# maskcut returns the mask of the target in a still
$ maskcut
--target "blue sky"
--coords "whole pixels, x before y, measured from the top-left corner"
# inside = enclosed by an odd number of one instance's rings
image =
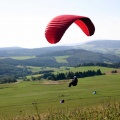
[[[61,45],[77,43],[82,43],[87,41],[98,40],[103,40],[107,39],[112,40],[120,40],[120,0],[67,0],[0,0],[0,47],[10,47],[14,46],[30,48],[35,48],[49,46]],[[91,19],[95,26],[96,30],[94,35],[89,37],[84,34],[80,29],[79,27],[74,24],[71,25],[64,35],[59,43],[54,45],[49,44],[45,38],[44,32],[46,27],[50,20],[56,16],[61,15],[63,14],[68,14],[84,16],[88,17]]]

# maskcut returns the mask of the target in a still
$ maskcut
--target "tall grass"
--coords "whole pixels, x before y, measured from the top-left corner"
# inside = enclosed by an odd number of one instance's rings
[[[45,120],[105,120],[103,119],[108,120],[120,120],[120,103],[116,102],[111,102],[113,103],[109,102],[111,103],[105,103],[94,106],[88,107],[80,107],[73,110],[69,110],[69,107],[66,111],[64,110],[58,110],[50,112],[49,113],[44,119]]]
[[[33,104],[34,109],[35,107],[35,112],[37,113],[33,114],[27,114],[24,116],[20,116],[20,114],[14,118],[10,119],[13,120],[120,120],[120,104],[119,100],[117,100],[109,98],[110,99],[106,99],[100,103],[96,105],[83,107],[81,106],[75,107],[77,108],[71,109],[68,105],[66,108],[62,109],[57,108],[55,109],[50,109],[44,113],[40,114],[39,111],[39,107],[38,109],[37,103]],[[4,118],[3,120],[5,120]]]

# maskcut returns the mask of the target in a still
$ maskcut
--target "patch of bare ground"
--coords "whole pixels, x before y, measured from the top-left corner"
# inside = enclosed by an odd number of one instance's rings
[[[68,80],[61,80],[55,81],[49,80],[47,81],[43,81],[42,84],[61,84],[68,83],[70,81]]]
[[[22,81],[18,81],[13,84],[17,84],[21,82]]]

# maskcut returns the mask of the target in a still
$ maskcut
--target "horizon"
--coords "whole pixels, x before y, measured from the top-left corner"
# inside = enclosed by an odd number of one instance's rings
[[[15,46],[1,47],[0,48],[1,49],[5,49],[9,48],[13,49],[11,48],[20,49],[33,49],[44,48],[55,47],[59,46],[57,47],[64,46],[73,46],[85,44],[93,42],[104,41],[120,41],[120,40],[109,40],[105,39],[107,40],[104,39],[102,40],[94,40],[83,42],[76,43],[72,44],[67,44],[63,45],[65,44],[59,44],[61,45],[56,44],[52,46],[53,45],[49,46],[39,47],[31,48],[23,47]]]

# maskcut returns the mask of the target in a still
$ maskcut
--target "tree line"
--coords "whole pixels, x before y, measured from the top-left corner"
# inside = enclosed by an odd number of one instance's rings
[[[16,66],[3,63],[0,62],[0,84],[7,83],[9,83],[16,82],[19,77],[23,77],[22,78],[32,73],[30,70],[28,70],[26,66],[22,66],[16,67]]]
[[[116,63],[110,63],[112,64],[108,63],[95,63],[91,62],[89,63],[85,63],[76,65],[75,67],[88,66],[99,66],[103,67],[116,68],[120,68],[120,62]]]
[[[78,71],[79,72],[74,72],[70,71],[65,73],[60,73],[56,74],[48,73],[43,74],[43,76],[41,76],[42,78],[50,80],[56,80],[54,81],[60,80],[69,79],[73,79],[74,76],[77,76],[77,78],[81,78],[93,76],[100,75],[104,75],[99,68],[97,71],[91,70],[86,71],[82,72]]]
[[[5,76],[1,78],[0,79],[0,84],[9,83],[13,83],[17,82],[16,78],[11,76]]]

